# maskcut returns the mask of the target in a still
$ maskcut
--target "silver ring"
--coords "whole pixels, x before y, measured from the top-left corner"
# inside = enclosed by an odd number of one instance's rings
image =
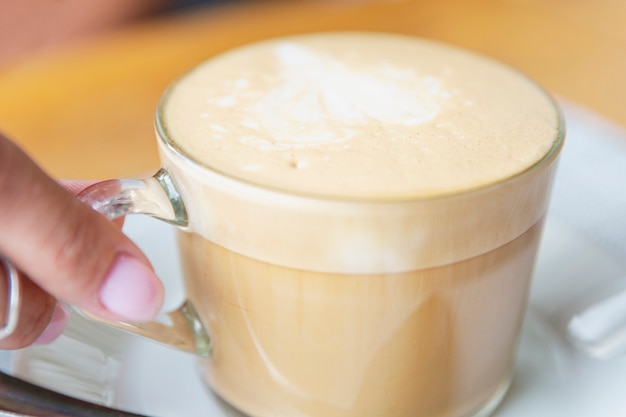
[[[17,270],[6,260],[0,257],[0,262],[4,267],[7,274],[7,282],[9,289],[9,296],[8,296],[6,312],[7,316],[4,325],[0,330],[0,340],[3,340],[12,335],[17,327],[19,313],[20,297],[20,292],[18,274]]]

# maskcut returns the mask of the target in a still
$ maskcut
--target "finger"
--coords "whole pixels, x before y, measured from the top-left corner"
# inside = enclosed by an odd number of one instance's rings
[[[52,296],[47,293],[22,274],[19,274],[18,282],[20,294],[20,307],[18,311],[17,327],[13,333],[0,341],[0,349],[15,349],[22,348],[37,342],[48,343],[54,340],[61,333],[67,319],[67,315]],[[9,286],[7,272],[1,263],[0,266],[0,323],[6,323],[8,315]]]
[[[163,299],[163,289],[144,254],[113,224],[74,197],[71,193],[49,177],[27,157],[25,153],[4,137],[0,137],[0,252],[44,290],[59,298],[104,318],[137,320],[141,321],[153,318],[158,311]]]

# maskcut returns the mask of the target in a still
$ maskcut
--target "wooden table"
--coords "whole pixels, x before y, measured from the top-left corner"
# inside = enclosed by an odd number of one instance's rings
[[[490,55],[515,66],[530,75],[554,93],[588,107],[626,127],[626,2],[619,0],[497,0],[259,1],[202,8],[191,13],[158,17],[67,46],[57,52],[34,56],[8,67],[0,68],[0,128],[20,144],[54,176],[66,178],[101,178],[149,174],[159,166],[153,136],[153,113],[161,93],[170,81],[197,63],[223,50],[261,38],[291,33],[344,29],[379,30],[413,34],[458,44]]]

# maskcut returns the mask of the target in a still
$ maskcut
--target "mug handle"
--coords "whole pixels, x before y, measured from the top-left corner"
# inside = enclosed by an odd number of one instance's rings
[[[187,212],[183,201],[173,180],[167,171],[162,168],[148,179],[115,179],[95,183],[79,193],[77,197],[110,220],[130,214],[145,214],[184,229],[188,224]],[[147,338],[170,347],[207,358],[211,352],[211,339],[194,306],[189,300],[185,300],[176,310],[167,313],[166,322],[152,321],[142,323],[125,321],[114,321],[102,319],[70,305],[70,309],[91,320],[134,334]]]

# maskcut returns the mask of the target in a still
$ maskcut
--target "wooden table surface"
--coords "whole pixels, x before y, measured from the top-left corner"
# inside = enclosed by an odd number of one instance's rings
[[[195,11],[152,18],[66,46],[54,53],[39,54],[0,69],[0,129],[19,143],[52,175],[63,178],[102,178],[150,174],[158,165],[153,130],[153,114],[162,91],[175,78],[194,65],[223,50],[258,39],[285,34],[326,30],[379,30],[418,35],[464,46],[495,57],[524,71],[555,94],[586,106],[626,127],[626,3],[622,0],[366,0],[268,1],[257,0],[203,8]]]

